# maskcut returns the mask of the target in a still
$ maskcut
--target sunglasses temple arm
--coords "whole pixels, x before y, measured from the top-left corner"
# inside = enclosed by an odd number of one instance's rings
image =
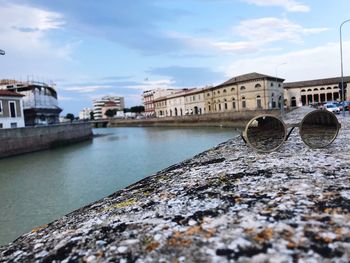
[[[244,137],[242,132],[240,135],[245,144],[247,143],[246,139]]]
[[[294,128],[293,126],[286,137],[285,141],[287,141],[295,127]]]

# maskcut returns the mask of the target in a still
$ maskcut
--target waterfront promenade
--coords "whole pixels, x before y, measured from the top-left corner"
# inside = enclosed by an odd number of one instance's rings
[[[289,140],[276,152],[268,154],[259,154],[246,146],[238,136],[190,159],[170,167],[138,182],[103,199],[69,214],[54,222],[37,228],[22,236],[12,243],[0,248],[0,261],[34,262],[72,261],[93,262],[274,262],[350,262],[350,152],[350,117],[347,112],[347,117],[338,116],[342,126],[339,136],[328,148],[312,150],[301,141],[297,129],[293,132]],[[285,121],[294,122],[303,117],[310,108],[302,108],[288,114]]]

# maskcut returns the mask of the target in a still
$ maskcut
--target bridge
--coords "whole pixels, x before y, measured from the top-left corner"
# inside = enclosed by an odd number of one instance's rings
[[[108,126],[109,120],[107,119],[101,119],[97,120],[90,120],[89,122],[93,128],[104,128]]]

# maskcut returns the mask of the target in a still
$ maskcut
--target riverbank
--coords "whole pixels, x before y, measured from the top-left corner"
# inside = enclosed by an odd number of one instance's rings
[[[44,126],[26,127],[22,128],[4,129],[0,129],[0,158],[2,158],[42,150],[70,144],[87,140],[92,139],[92,129],[90,123],[71,123],[69,124],[63,124]]]
[[[252,111],[230,112],[214,113],[198,115],[190,115],[171,117],[156,118],[136,119],[113,119],[109,120],[108,126],[111,127],[179,127],[219,127],[236,128],[240,128],[244,127],[247,122],[254,117],[258,115],[265,114],[270,114],[278,116],[280,114],[280,110],[263,110],[259,111]]]
[[[304,145],[296,131],[279,151],[268,154],[258,154],[244,144],[238,136],[190,159],[161,171],[107,197],[67,215],[47,225],[41,226],[22,236],[9,245],[0,248],[0,261],[38,262],[67,261],[103,262],[108,261],[137,262],[225,262],[229,261],[248,262],[348,262],[350,258],[350,147],[347,143],[350,138],[350,117],[339,117],[342,127],[339,136],[329,148],[313,150]],[[291,113],[286,117],[286,121],[295,122],[303,117],[310,108],[302,108]]]

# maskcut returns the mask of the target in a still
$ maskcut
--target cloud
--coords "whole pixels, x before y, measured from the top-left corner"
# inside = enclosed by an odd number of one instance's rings
[[[98,1],[78,1],[64,0],[56,1],[36,0],[17,0],[17,1],[30,3],[45,8],[49,8],[65,15],[66,24],[69,29],[93,38],[106,39],[125,47],[140,51],[143,54],[149,55],[167,53],[174,53],[185,50],[186,46],[181,39],[177,39],[170,35],[163,29],[163,25],[167,23],[171,23],[179,19],[180,17],[190,15],[187,11],[179,9],[165,7],[156,0],[121,1],[107,0],[102,4]]]
[[[309,6],[293,0],[242,0],[250,4],[252,4],[260,6],[276,6],[284,8],[286,11],[291,12],[308,12],[310,11],[310,7]]]
[[[74,87],[64,88],[65,91],[68,91],[82,93],[90,93],[94,92],[98,90],[106,90],[112,88],[112,86],[106,86],[98,85],[92,86],[93,85],[89,86],[84,86]]]
[[[220,81],[225,77],[221,72],[213,71],[212,69],[204,67],[190,67],[172,66],[167,67],[155,68],[148,71],[148,73],[155,75],[168,76],[175,85],[180,86],[202,86]]]
[[[233,28],[232,32],[245,40],[241,41],[213,41],[212,45],[222,51],[243,52],[250,52],[262,50],[268,44],[281,41],[286,41],[296,43],[303,43],[303,37],[323,32],[328,30],[328,28],[305,28],[298,24],[292,22],[287,19],[283,19],[272,17],[264,17],[266,18],[252,19],[243,21],[237,26]]]
[[[269,75],[275,76],[277,73],[279,77],[286,79],[286,82],[324,78],[340,76],[339,43],[328,43],[328,44],[308,49],[271,56],[263,56],[254,58],[237,60],[233,63],[225,68],[227,77],[231,77],[250,72],[258,72]],[[350,75],[350,63],[344,63],[344,75]],[[345,62],[350,61],[350,52],[345,52],[343,60]],[[350,50],[350,41],[345,41],[343,44],[344,50]],[[282,66],[281,63],[287,63]]]

